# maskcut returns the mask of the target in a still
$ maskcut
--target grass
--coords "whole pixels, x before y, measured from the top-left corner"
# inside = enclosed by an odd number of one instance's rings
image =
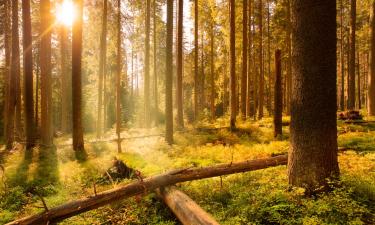
[[[114,156],[123,160],[128,166],[140,170],[144,176],[155,175],[171,169],[190,166],[204,166],[267,157],[276,154],[287,153],[289,145],[288,140],[289,134],[288,127],[284,126],[284,136],[279,140],[273,139],[272,120],[268,118],[257,122],[250,121],[241,123],[237,132],[233,133],[221,128],[218,132],[199,132],[189,129],[175,133],[175,145],[169,147],[161,137],[153,137],[124,140],[122,144],[123,153],[117,154],[116,142],[86,143],[86,152],[82,155],[75,155],[68,143],[72,140],[68,137],[63,137],[56,140],[56,149],[43,149],[35,148],[32,152],[18,151],[8,154],[2,154],[0,163],[5,170],[0,183],[0,225],[20,217],[43,211],[40,195],[44,198],[49,208],[72,200],[94,194],[94,183],[110,166]],[[373,127],[364,125],[356,126],[339,123],[339,146],[348,150],[339,154],[340,166],[342,175],[339,187],[333,192],[310,198],[304,196],[302,189],[289,189],[287,182],[286,166],[281,166],[264,170],[191,182],[177,185],[222,224],[368,224],[375,223],[375,140]],[[146,196],[139,196],[121,201],[80,215],[61,222],[63,224],[179,224],[171,212],[151,193]],[[141,136],[163,132],[156,128],[150,131],[134,129],[124,132],[122,136]],[[97,185],[97,191],[103,191],[132,181],[125,180],[120,183]],[[204,123],[206,127],[223,127],[227,122],[224,118],[214,124]],[[108,132],[105,138],[109,139],[113,138],[113,132]],[[93,140],[95,135],[87,135],[87,139]],[[290,118],[285,118],[283,122],[288,123]]]

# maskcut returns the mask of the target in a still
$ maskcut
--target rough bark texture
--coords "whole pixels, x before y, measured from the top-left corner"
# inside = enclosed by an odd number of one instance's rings
[[[281,50],[276,50],[275,55],[275,85],[274,94],[275,92],[274,99],[274,137],[277,137],[282,135],[282,112],[283,108],[282,99],[283,94],[282,93],[282,80],[281,73],[282,75],[281,64]]]
[[[34,114],[33,83],[33,68],[32,45],[31,18],[30,13],[30,0],[22,0],[22,7],[23,29],[23,57],[24,69],[23,67],[24,75],[24,107],[26,142],[26,149],[33,147],[35,143],[35,137]]]
[[[82,41],[83,5],[83,0],[76,0],[75,2],[77,6],[77,19],[73,25],[72,40],[72,91],[73,113],[73,149],[76,151],[83,151],[84,149],[83,133],[82,120],[82,79],[81,77],[82,73],[81,69],[82,59]]]
[[[236,67],[235,48],[235,0],[230,0],[230,127],[233,131],[236,127],[236,76],[235,71],[236,73],[235,65]]]
[[[145,36],[145,59],[144,90],[144,100],[145,98],[144,105],[144,110],[145,116],[144,120],[145,124],[145,127],[148,128],[150,127],[151,116],[150,107],[150,26],[151,6],[151,0],[146,0],[146,7]]]
[[[348,91],[348,109],[352,111],[355,107],[356,97],[356,92],[355,88],[356,84],[355,83],[356,79],[355,70],[355,60],[356,48],[355,44],[356,38],[356,0],[351,0],[350,21],[351,24],[350,29],[350,51],[349,66],[349,70]]]
[[[170,188],[166,187],[167,188],[161,188],[157,190],[158,195],[171,210],[176,216],[183,225],[219,225],[219,223],[209,214],[205,211],[196,203],[188,196],[184,193],[174,188]]]
[[[286,155],[241,162],[237,163],[223,164],[209,167],[197,168],[186,168],[173,171],[145,179],[142,181],[137,181],[121,187],[96,194],[97,195],[74,201],[49,209],[49,211],[17,220],[10,223],[7,225],[16,224],[40,224],[53,223],[93,209],[95,209],[107,204],[150,191],[152,191],[158,188],[173,185],[178,183],[226,175],[263,169],[281,165],[286,165],[288,160]]]
[[[53,143],[52,116],[52,100],[51,67],[51,27],[53,22],[50,10],[51,8],[49,0],[40,0],[41,26],[40,62],[41,90],[41,144],[47,147],[51,146]]]
[[[292,0],[292,34],[294,46],[293,49],[293,91],[291,109],[291,145],[288,166],[289,183],[296,186],[305,187],[308,192],[312,192],[321,187],[327,185],[327,179],[339,174],[337,155],[336,98],[336,1],[318,1],[319,5],[315,0]]]
[[[248,54],[248,4],[248,0],[243,0],[243,29],[242,58],[242,66],[241,87],[241,111],[242,119],[245,120],[247,115],[246,112],[246,108],[247,88],[248,66],[248,58],[247,60]]]
[[[182,0],[178,0],[178,18],[177,45],[177,86],[176,90],[177,94],[176,93],[177,99],[177,123],[178,127],[182,128],[184,127],[183,114],[183,61],[183,7],[184,1]]]
[[[108,0],[103,0],[103,17],[101,30],[100,49],[99,69],[98,90],[98,104],[97,125],[97,138],[98,138],[102,137],[103,133],[103,119],[102,115],[103,109],[103,84],[104,74],[106,71],[106,61],[107,39],[107,16]]]
[[[166,101],[165,105],[166,123],[166,140],[168,144],[173,144],[173,99],[172,95],[173,95],[172,91],[173,75],[173,22],[173,0],[167,0],[167,24],[166,47],[166,95],[165,93]]]
[[[371,47],[370,52],[371,56],[370,61],[370,69],[368,79],[368,114],[371,116],[375,116],[375,0],[372,5],[372,9],[371,28]]]
[[[121,101],[121,81],[122,61],[121,46],[122,42],[121,33],[121,0],[118,0],[117,3],[117,64],[116,85],[116,133],[118,141],[117,143],[118,147],[118,153],[121,153]],[[149,65],[149,62],[145,62],[148,63]]]

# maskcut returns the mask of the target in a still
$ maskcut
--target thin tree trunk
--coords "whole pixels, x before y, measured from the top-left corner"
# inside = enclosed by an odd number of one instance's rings
[[[99,70],[98,92],[98,104],[97,125],[97,138],[98,138],[102,137],[103,133],[103,119],[102,115],[103,109],[103,85],[104,73],[106,73],[106,62],[107,40],[107,16],[108,0],[103,0],[103,17],[101,30],[100,49]]]
[[[259,110],[258,119],[262,119],[263,117],[264,97],[264,66],[263,43],[263,1],[261,0],[259,0],[259,47],[259,63],[260,67],[259,86]]]
[[[247,86],[246,105],[246,115],[249,119],[252,115],[253,116],[251,104],[252,98],[252,72],[252,28],[251,30],[252,22],[252,1],[254,0],[249,0],[248,9],[249,16],[248,17],[248,26],[249,30],[247,34],[249,38],[248,39],[248,46],[247,51],[248,57],[248,64],[247,62],[248,67],[247,72]]]
[[[159,123],[158,122],[159,107],[158,92],[158,86],[157,59],[157,32],[156,11],[157,9],[156,0],[153,0],[153,33],[154,31],[153,38],[153,53],[154,67],[153,71],[154,75],[154,97],[155,111],[154,116],[155,124]]]
[[[5,0],[4,3],[4,12],[5,10],[4,17],[4,42],[5,60],[4,81],[4,101],[3,118],[4,127],[3,131],[6,142],[7,142],[9,137],[8,132],[8,128],[9,122],[8,115],[9,103],[10,73],[11,51],[11,33],[10,29],[11,23],[10,19],[11,15],[10,2],[9,0]]]
[[[293,76],[293,92],[291,104],[291,147],[289,151],[288,171],[289,179],[289,183],[294,186],[305,187],[307,194],[318,191],[322,188],[328,188],[329,179],[335,176],[339,175],[339,171],[337,155],[337,133],[336,110],[337,106],[336,95],[336,1],[321,1],[317,5],[315,0],[293,0],[292,9],[293,17],[293,57],[294,61]]]
[[[344,26],[343,21],[343,0],[340,0],[340,51],[341,69],[341,84],[340,103],[340,110],[343,111],[344,111],[345,107],[345,74],[344,49],[344,38],[343,31],[344,33],[343,26]]]
[[[368,112],[369,116],[375,116],[375,0],[372,5],[372,9],[371,28],[371,39],[370,60],[370,70],[368,76]]]
[[[215,99],[216,95],[215,86],[215,70],[214,59],[215,55],[214,46],[214,24],[211,24],[211,63],[210,61],[211,69],[211,84],[210,103],[211,119],[214,120],[215,120]],[[213,22],[212,20],[211,22]]]
[[[198,76],[198,57],[199,53],[198,38],[198,1],[200,0],[195,0],[194,5],[194,46],[195,50],[194,55],[194,120],[196,121],[198,118],[199,109],[198,100],[198,86],[199,88],[198,81],[199,77]]]
[[[76,151],[84,151],[83,129],[82,124],[82,71],[81,67],[82,59],[82,39],[83,7],[83,0],[76,0],[75,2],[77,6],[77,17],[75,23],[73,24],[72,41],[72,91],[73,113],[73,149]]]
[[[268,44],[267,42],[268,54],[268,77],[269,75],[268,83],[268,87],[269,93],[268,91],[268,96],[267,101],[268,99],[267,105],[269,116],[271,116],[273,115],[272,108],[272,95],[273,97],[272,90],[272,85],[273,81],[271,71],[271,44],[270,21],[270,1],[268,0],[267,3],[267,38]]]
[[[275,85],[274,94],[275,92],[274,99],[274,137],[277,137],[282,135],[282,114],[283,108],[282,103],[283,105],[282,98],[282,83],[281,56],[281,50],[276,50],[275,55]]]
[[[118,153],[121,153],[121,101],[121,81],[122,61],[121,46],[122,42],[121,33],[121,0],[118,0],[117,11],[118,9],[117,16],[117,66],[116,87],[116,131],[118,142],[117,140],[118,148]],[[149,63],[150,62],[146,62],[146,64]]]
[[[285,103],[286,115],[290,115],[291,106],[292,88],[292,75],[293,77],[292,70],[293,70],[292,65],[292,40],[291,35],[292,30],[291,17],[291,0],[287,0],[287,19],[288,23],[287,30],[287,36],[286,36],[288,56],[287,67],[287,74],[285,82],[285,90],[286,90],[284,94],[285,96]]]
[[[243,33],[242,54],[242,67],[241,88],[241,107],[242,119],[245,120],[247,115],[246,112],[246,107],[247,89],[248,69],[248,58],[247,60],[248,54],[248,8],[247,3],[248,5],[248,0],[243,0],[243,23],[242,21],[243,29]]]
[[[173,144],[173,99],[172,95],[173,95],[172,91],[173,75],[173,0],[167,0],[167,24],[166,47],[166,95],[165,93],[166,101],[165,105],[166,121],[166,140],[168,144]]]
[[[235,130],[236,128],[236,73],[235,75],[236,71],[235,65],[236,67],[235,48],[235,30],[236,32],[235,25],[235,0],[230,0],[230,110],[230,126],[231,130]]]
[[[184,1],[182,0],[178,0],[178,24],[177,29],[178,27],[177,40],[177,90],[176,88],[177,94],[177,123],[178,127],[182,128],[184,127],[183,114],[183,81],[183,29],[183,7]]]
[[[357,93],[358,110],[359,108],[360,110],[362,106],[361,105],[361,72],[360,67],[361,69],[360,64],[360,55],[358,50],[357,53],[357,90],[358,88]]]
[[[350,20],[351,24],[350,41],[350,51],[349,72],[349,86],[348,105],[348,109],[352,110],[355,108],[356,96],[355,84],[356,78],[355,80],[356,75],[355,66],[356,46],[355,47],[356,37],[356,0],[351,0],[351,9],[350,11],[351,15]]]
[[[26,142],[26,149],[32,148],[35,144],[35,136],[34,113],[33,85],[33,71],[32,38],[31,25],[30,4],[30,0],[22,0],[22,7],[23,29],[23,53],[24,69],[23,67],[24,75],[24,112],[25,120]]]
[[[148,128],[150,127],[150,119],[151,115],[150,110],[150,24],[151,4],[151,0],[146,0],[146,18],[145,25],[146,29],[145,30],[145,59],[144,90],[144,97],[145,101],[144,104],[144,108],[145,118],[144,119],[145,127]]]

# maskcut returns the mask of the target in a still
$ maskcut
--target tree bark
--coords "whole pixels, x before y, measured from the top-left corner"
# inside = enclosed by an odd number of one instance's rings
[[[194,120],[196,121],[198,118],[199,109],[198,100],[198,86],[199,88],[198,79],[199,79],[198,74],[199,69],[198,66],[198,57],[199,53],[198,38],[198,1],[200,0],[195,0],[194,5],[194,46],[195,50],[194,55]]]
[[[358,51],[357,52],[357,103],[358,109],[361,109],[362,108],[361,97],[361,72],[360,68],[361,70],[360,61],[360,55]]]
[[[77,17],[75,23],[73,24],[72,41],[72,91],[73,113],[73,149],[76,151],[84,151],[83,129],[82,124],[82,73],[81,69],[82,57],[82,41],[83,5],[83,0],[76,0],[75,2],[77,6]]]
[[[236,71],[235,65],[236,67],[235,48],[235,30],[236,32],[235,25],[235,0],[230,0],[230,126],[231,130],[235,130],[236,128],[236,73],[235,75]]]
[[[4,128],[3,130],[6,143],[7,144],[8,144],[9,138],[8,128],[9,124],[8,113],[9,107],[10,93],[9,95],[10,83],[10,74],[11,52],[11,33],[10,29],[11,23],[10,19],[11,11],[10,6],[11,4],[9,0],[5,0],[4,3],[4,41],[5,61],[4,80],[4,84],[5,88],[4,93],[4,105],[3,118]]]
[[[263,48],[263,1],[259,0],[259,63],[260,67],[259,82],[259,103],[258,108],[259,106],[258,113],[258,119],[262,119],[263,117],[264,97],[264,61]]]
[[[369,116],[375,116],[375,0],[372,5],[372,9],[371,28],[371,36],[370,63],[370,70],[368,78],[368,112]]]
[[[30,11],[30,0],[22,0],[22,7],[23,29],[23,55],[24,69],[23,67],[24,75],[24,112],[25,120],[26,142],[26,149],[32,148],[35,144],[35,136],[34,115],[33,82],[33,68],[32,45],[31,18]]]
[[[250,117],[254,116],[254,81],[253,77],[254,73],[253,69],[253,56],[252,52],[253,52],[252,44],[253,40],[252,21],[252,5],[253,0],[249,0],[248,8],[249,14],[248,18],[249,22],[248,23],[249,29],[248,36],[249,34],[248,45],[248,69],[247,82],[247,86],[246,111],[247,117],[251,118]]]
[[[344,50],[344,36],[343,31],[344,33],[343,25],[344,27],[343,20],[343,0],[340,0],[340,55],[341,73],[341,83],[340,102],[340,110],[343,111],[344,111],[345,107],[345,64],[344,55],[345,57]]]
[[[211,30],[210,35],[211,35],[210,39],[211,39],[210,44],[211,50],[210,48],[211,54],[211,60],[210,64],[211,68],[211,82],[210,87],[211,85],[210,102],[211,120],[214,121],[216,116],[215,109],[215,99],[216,95],[215,86],[215,68],[214,59],[215,55],[214,44],[215,44],[214,39],[214,31],[215,33],[213,21],[210,22],[212,22],[211,26]]]
[[[281,50],[276,50],[275,55],[275,75],[274,104],[274,137],[277,137],[282,135],[282,112],[283,108],[282,95],[283,97],[282,90],[282,80],[281,73],[282,75],[281,64]]]
[[[356,37],[356,0],[351,0],[351,5],[350,16],[351,14],[350,21],[351,25],[350,30],[350,52],[349,71],[348,92],[349,90],[348,97],[348,109],[352,110],[355,108],[356,96],[356,90],[355,86],[356,86],[355,82],[356,80],[355,67],[356,45],[355,47]]]
[[[246,112],[246,107],[247,89],[248,69],[248,58],[247,60],[248,54],[248,4],[248,0],[243,0],[243,23],[242,21],[243,27],[243,33],[242,54],[242,67],[241,88],[241,107],[242,119],[245,120],[247,115]]]
[[[177,95],[177,121],[178,127],[182,128],[184,127],[183,114],[183,81],[183,29],[183,7],[184,1],[182,0],[178,0],[178,19],[177,46],[177,89],[176,87]]]
[[[165,105],[166,121],[166,140],[168,144],[173,144],[173,99],[172,95],[173,95],[172,91],[173,75],[173,22],[173,0],[167,0],[167,24],[166,47],[166,95],[165,93],[166,101]]]
[[[288,23],[287,28],[287,34],[286,38],[287,44],[287,51],[288,56],[287,67],[287,71],[285,83],[286,88],[284,93],[285,97],[285,103],[286,115],[290,116],[291,107],[292,87],[292,59],[292,40],[291,35],[292,30],[291,11],[291,0],[287,0],[287,19]]]
[[[118,148],[118,153],[121,153],[121,101],[121,81],[122,61],[121,46],[122,42],[121,33],[121,0],[117,0],[117,11],[118,9],[117,16],[117,65],[116,86],[116,131],[118,142],[117,140]]]
[[[337,158],[337,136],[336,111],[337,107],[336,94],[336,1],[320,1],[317,5],[315,0],[293,0],[292,7],[293,18],[292,25],[294,46],[293,51],[294,66],[293,71],[293,91],[291,109],[291,147],[289,151],[288,173],[289,177],[289,183],[292,185],[306,188],[307,193],[316,192],[320,187],[328,188],[328,179],[339,175],[339,170]]]
[[[145,59],[144,90],[144,100],[145,98],[144,106],[144,110],[145,116],[144,120],[145,124],[145,127],[148,128],[150,127],[150,119],[151,115],[150,110],[150,24],[151,4],[151,0],[146,0],[146,7],[145,36]]]
[[[171,210],[176,216],[183,225],[219,225],[219,223],[209,214],[205,211],[196,203],[188,196],[184,193],[174,188],[169,188],[161,188],[157,190],[158,195]]]
[[[150,191],[152,191],[158,188],[169,186],[178,183],[202,179],[226,175],[263,169],[276,166],[286,165],[288,158],[286,155],[241,162],[237,163],[223,164],[209,167],[195,168],[188,168],[176,170],[152,177],[137,181],[121,187],[98,193],[94,196],[90,196],[80,200],[72,201],[62,205],[52,208],[45,212],[32,216],[26,217],[12,222],[7,225],[18,224],[40,224],[53,223],[87,211],[95,209],[107,204]],[[171,4],[173,0],[169,0]]]
[[[103,133],[103,119],[102,115],[103,109],[103,85],[104,73],[106,73],[106,63],[107,41],[107,25],[108,15],[107,17],[108,0],[103,0],[103,14],[101,31],[100,48],[99,70],[98,91],[98,104],[97,125],[97,138],[98,138],[102,137]]]
[[[40,0],[41,26],[41,35],[40,56],[41,96],[41,144],[44,146],[49,147],[53,144],[52,107],[52,103],[51,64],[51,27],[53,22],[50,10],[51,8],[49,0]]]
[[[70,70],[68,66],[68,60],[69,56],[68,49],[69,44],[68,43],[68,28],[61,24],[60,28],[60,42],[61,64],[61,109],[62,107],[61,114],[61,130],[64,134],[70,132],[71,128],[71,75]]]
[[[156,1],[157,0],[153,0],[153,57],[154,63],[153,67],[154,79],[154,99],[155,109],[154,116],[155,124],[159,123],[158,122],[159,107],[158,90],[158,86],[157,59],[157,42],[156,44],[157,36],[157,32],[156,13],[157,8]]]

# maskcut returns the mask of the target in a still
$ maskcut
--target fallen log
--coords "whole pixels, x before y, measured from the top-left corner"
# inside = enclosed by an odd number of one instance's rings
[[[269,157],[271,158],[253,160],[236,163],[224,164],[214,166],[198,168],[188,168],[176,170],[159,175],[154,176],[146,179],[133,182],[124,186],[109,190],[78,200],[69,202],[65,204],[52,208],[47,211],[34,215],[19,219],[7,224],[44,224],[53,223],[87,211],[95,209],[107,204],[126,198],[152,191],[159,188],[173,185],[177,183],[202,179],[237,173],[257,170],[275,166],[283,165],[287,165],[287,155],[281,155],[283,156]]]
[[[167,188],[161,188],[156,191],[158,195],[171,210],[176,216],[183,225],[219,225],[219,223],[209,214],[205,211],[188,196],[182,192],[174,188],[170,188],[166,187]]]

